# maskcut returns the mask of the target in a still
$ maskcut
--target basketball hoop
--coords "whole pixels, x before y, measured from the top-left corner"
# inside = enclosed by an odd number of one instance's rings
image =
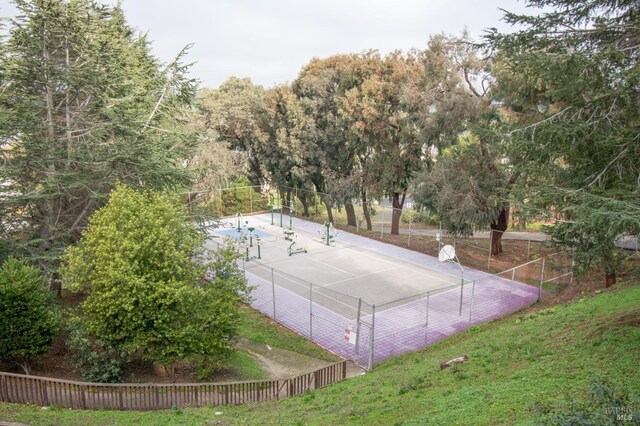
[[[443,262],[451,260],[455,260],[456,258],[455,248],[453,246],[449,245],[444,245],[446,246],[443,246],[439,253],[438,260],[441,262]]]
[[[460,308],[459,315],[462,315],[463,294],[464,278],[464,269],[457,258],[454,247],[450,245],[444,245],[440,251],[438,257],[439,262],[443,262],[452,261],[460,268],[461,274],[461,283],[460,290],[461,288],[460,301]]]

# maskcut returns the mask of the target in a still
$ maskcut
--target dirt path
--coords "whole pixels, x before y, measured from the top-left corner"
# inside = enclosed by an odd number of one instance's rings
[[[252,342],[243,338],[237,343],[237,348],[245,351],[253,357],[268,375],[270,379],[279,379],[288,378],[332,364],[332,362],[318,359],[287,350],[273,347],[265,344]],[[352,377],[363,373],[361,369],[352,363],[348,363],[347,370],[347,376]]]

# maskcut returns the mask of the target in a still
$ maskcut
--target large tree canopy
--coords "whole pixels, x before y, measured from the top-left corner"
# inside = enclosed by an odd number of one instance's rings
[[[47,270],[69,242],[78,238],[92,212],[102,205],[116,181],[144,187],[180,186],[190,182],[189,175],[181,162],[189,155],[196,139],[184,126],[184,108],[190,105],[195,93],[195,82],[185,77],[186,67],[180,63],[184,51],[170,64],[163,66],[151,55],[148,41],[127,25],[120,7],[102,6],[88,0],[15,0],[20,15],[9,26],[8,37],[2,42],[0,108],[0,150],[3,166],[0,170],[0,198],[2,202],[2,243],[11,245],[11,251],[25,251]]]
[[[508,13],[504,16],[507,22],[521,25],[525,28],[509,34],[501,34],[494,30],[487,35],[487,43],[495,52],[500,93],[514,117],[506,135],[512,165],[530,180],[521,187],[521,201],[534,209],[537,216],[551,211],[563,219],[550,229],[554,239],[574,247],[578,264],[584,269],[596,262],[602,266],[606,274],[607,285],[613,284],[618,262],[614,242],[622,234],[640,235],[640,36],[638,31],[640,21],[638,1],[582,0],[529,0],[530,5],[553,10],[537,16],[524,16]]]
[[[260,161],[260,156],[267,138],[261,126],[265,112],[265,90],[260,86],[254,85],[249,78],[242,79],[231,77],[216,90],[204,90],[199,97],[199,105],[206,115],[210,127],[214,132],[215,141],[225,143],[231,149],[247,154],[243,159],[248,163],[244,171],[253,185],[265,183],[265,175],[264,166]]]

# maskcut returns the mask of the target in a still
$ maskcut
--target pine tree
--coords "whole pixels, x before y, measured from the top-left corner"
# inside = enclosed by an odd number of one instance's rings
[[[0,96],[0,146],[4,162],[0,174],[3,222],[1,239],[13,252],[22,252],[37,260],[45,271],[55,271],[56,260],[66,245],[78,238],[90,215],[105,202],[106,196],[118,181],[139,187],[181,186],[189,182],[189,176],[181,161],[190,154],[195,138],[184,128],[185,108],[189,107],[195,94],[195,82],[185,76],[186,66],[181,63],[185,50],[170,64],[163,66],[151,54],[148,40],[129,27],[120,8],[103,6],[87,0],[15,0],[20,15],[10,25],[7,39],[3,42],[0,68],[4,74]]]
[[[529,0],[528,5],[548,10],[536,16],[528,16],[506,13],[506,22],[525,26],[520,30],[505,35],[493,30],[487,34],[487,45],[494,49],[499,85],[503,98],[513,117],[506,134],[512,166],[529,179],[520,189],[522,201],[527,203],[538,217],[542,212],[551,212],[561,220],[549,229],[554,239],[574,247],[579,269],[584,270],[597,263],[605,272],[607,286],[614,284],[620,256],[613,243],[622,234],[640,235],[640,67],[638,63],[640,58],[640,3],[636,0],[615,1],[605,0]]]

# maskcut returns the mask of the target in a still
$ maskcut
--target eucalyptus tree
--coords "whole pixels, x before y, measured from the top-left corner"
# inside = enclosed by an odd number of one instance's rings
[[[419,128],[414,121],[417,105],[410,93],[420,72],[421,65],[414,52],[403,54],[399,52],[393,52],[382,59],[380,70],[362,85],[368,99],[370,116],[365,125],[369,127],[372,135],[370,146],[372,153],[369,163],[369,173],[378,179],[380,190],[391,199],[393,209],[391,225],[391,234],[398,234],[401,214],[408,188],[416,173],[422,168],[424,156],[424,147]]]
[[[497,255],[502,252],[501,239],[508,226],[510,192],[519,175],[509,166],[501,137],[496,136],[496,127],[505,117],[498,108],[493,108],[490,103],[495,87],[494,77],[490,73],[491,61],[482,59],[480,49],[472,43],[467,34],[460,37],[453,37],[441,35],[432,37],[428,49],[422,52],[424,69],[419,83],[422,90],[421,109],[418,120],[426,145],[438,148],[439,156],[414,180],[416,201],[438,212],[445,230],[455,235],[471,236],[474,231],[488,228],[493,231],[491,253]]]
[[[106,195],[117,181],[145,187],[183,186],[190,182],[189,173],[181,164],[190,154],[196,137],[185,129],[185,109],[190,106],[195,92],[195,82],[186,77],[187,66],[182,63],[186,50],[181,51],[173,61],[164,67],[152,56],[148,40],[127,25],[121,8],[99,5],[91,1],[15,0],[20,15],[8,25],[8,36],[3,40],[0,68],[3,74],[0,96],[0,145],[3,161],[0,177],[0,198],[3,204],[2,239],[14,251],[25,251],[47,271],[51,271],[58,256],[69,242],[78,238],[90,215],[104,202]]]
[[[309,178],[322,197],[327,209],[329,220],[333,221],[332,204],[344,205],[347,212],[349,225],[356,226],[356,221],[352,199],[357,193],[345,190],[344,181],[351,178],[354,169],[355,159],[354,150],[345,131],[346,125],[340,110],[344,94],[351,88],[357,85],[357,80],[348,75],[349,65],[358,55],[337,55],[322,59],[313,59],[303,69],[292,85],[293,90],[302,103],[306,112],[314,122],[314,128],[306,148],[312,155],[306,165],[310,174]]]
[[[209,197],[212,189],[224,188],[241,177],[246,170],[245,163],[246,158],[242,153],[232,150],[227,142],[219,140],[218,134],[212,125],[210,113],[203,104],[202,93],[196,100],[196,108],[190,115],[190,125],[199,136],[197,149],[188,161],[188,166],[192,173],[194,179],[192,189]]]
[[[413,55],[402,55],[397,52],[384,57],[374,50],[358,56],[348,65],[348,74],[356,84],[349,88],[341,99],[340,112],[345,133],[354,157],[354,171],[360,181],[351,183],[359,193],[363,206],[363,212],[369,229],[371,228],[370,213],[368,194],[384,195],[388,193],[395,207],[392,224],[392,233],[398,233],[400,213],[407,187],[404,183],[408,176],[413,173],[413,169],[419,167],[421,149],[417,140],[416,127],[408,123],[408,114],[402,91],[415,75],[416,63]]]
[[[616,238],[623,234],[640,235],[640,66],[639,5],[637,1],[583,0],[529,0],[528,6],[545,8],[545,12],[535,16],[529,16],[506,13],[504,20],[523,28],[506,35],[493,30],[487,34],[487,45],[495,50],[496,59],[501,65],[497,74],[502,96],[513,117],[512,124],[505,133],[513,166],[529,178],[521,187],[521,197],[538,216],[544,213],[559,215],[561,220],[549,228],[552,238],[575,248],[575,258],[581,271],[597,263],[604,269],[606,286],[614,284],[620,256],[614,245]]]
[[[265,173],[260,158],[262,148],[267,139],[261,125],[266,110],[265,99],[265,91],[261,86],[253,84],[249,78],[241,78],[231,77],[216,89],[204,89],[199,98],[199,105],[207,117],[208,127],[213,130],[213,135],[216,142],[226,143],[230,149],[244,153],[248,168],[245,172],[249,180],[256,185],[266,183]]]
[[[467,132],[460,136],[456,144],[443,150],[432,168],[419,175],[415,182],[414,199],[425,207],[438,213],[443,227],[453,235],[471,236],[476,230],[490,228],[493,232],[491,239],[491,255],[499,255],[502,251],[502,236],[508,225],[509,213],[508,194],[516,177],[509,166],[502,161],[500,146],[494,139],[493,129],[485,132],[478,130],[474,132]]]
[[[277,188],[290,200],[296,195],[303,205],[305,216],[309,215],[310,191],[313,187],[310,178],[310,170],[307,166],[310,162],[314,161],[313,152],[308,150],[310,140],[314,127],[314,123],[306,113],[301,103],[288,85],[280,85],[266,92],[265,99],[265,111],[262,122],[262,128],[266,136],[266,140],[261,150],[261,162],[268,173],[270,183]]]

